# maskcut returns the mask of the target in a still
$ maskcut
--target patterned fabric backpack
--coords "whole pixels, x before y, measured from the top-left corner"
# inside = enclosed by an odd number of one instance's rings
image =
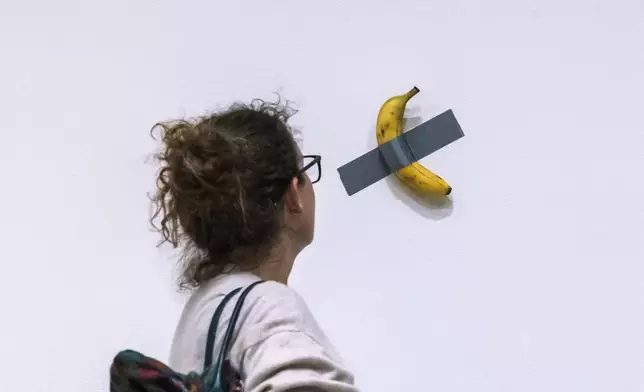
[[[203,373],[193,372],[186,374],[178,373],[160,361],[132,350],[122,350],[114,357],[110,370],[110,392],[243,392],[243,384],[239,372],[233,368],[227,356],[233,333],[244,300],[251,288],[264,281],[257,281],[246,287],[240,296],[236,304],[223,339],[222,347],[216,358],[216,362],[213,365],[213,349],[218,321],[226,304],[241,288],[236,289],[227,294],[215,311],[210,324],[205,351],[205,360]]]

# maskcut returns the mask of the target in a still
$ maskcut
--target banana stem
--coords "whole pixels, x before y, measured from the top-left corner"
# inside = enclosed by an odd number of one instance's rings
[[[415,86],[407,93],[407,98],[408,100],[412,98],[414,96],[420,92],[419,88]]]

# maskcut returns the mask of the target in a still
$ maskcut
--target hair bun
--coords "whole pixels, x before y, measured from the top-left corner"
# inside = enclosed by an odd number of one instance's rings
[[[160,227],[154,226],[163,234],[161,243],[168,242],[175,247],[182,245],[184,264],[183,285],[195,286],[216,275],[228,264],[244,265],[261,261],[275,244],[281,225],[279,206],[274,203],[275,195],[284,191],[283,184],[294,175],[298,166],[298,150],[286,122],[288,115],[277,106],[254,101],[250,106],[236,105],[226,111],[190,121],[184,119],[156,124],[153,128],[161,131],[162,150],[154,156],[162,164],[157,179],[157,192],[152,200],[157,206],[151,222],[160,217]]]

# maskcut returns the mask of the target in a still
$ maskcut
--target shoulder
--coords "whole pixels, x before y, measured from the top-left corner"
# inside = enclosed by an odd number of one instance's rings
[[[265,281],[255,287],[253,291],[258,304],[268,309],[273,308],[285,311],[304,311],[308,312],[309,310],[304,300],[295,289],[282,283],[271,281]]]
[[[263,330],[261,335],[298,331],[308,334],[317,335],[319,331],[316,320],[302,297],[292,288],[282,283],[271,281],[266,281],[254,287],[244,302],[246,320],[243,322],[247,325]]]
[[[252,392],[269,390],[279,392],[297,390],[319,390],[343,392],[355,392],[353,374],[345,367],[340,356],[317,323],[303,299],[294,289],[276,282],[264,282],[251,290],[254,295],[249,303],[247,318],[244,322],[240,335],[242,343],[238,347],[237,358],[246,377],[247,389]]]
[[[244,299],[235,330],[235,335],[232,350],[240,355],[248,348],[266,341],[270,338],[290,336],[291,340],[295,336],[314,345],[324,346],[327,350],[334,352],[332,345],[303,298],[297,291],[290,286],[274,281],[265,281],[254,286]],[[258,277],[248,274],[238,273],[221,277],[206,287],[197,302],[202,320],[206,320],[212,313],[223,297],[232,290],[245,287],[258,281]],[[225,328],[230,319],[235,302],[240,298],[238,293],[231,301],[230,305],[225,306],[220,322],[220,328]]]
[[[262,297],[265,302],[277,301],[282,302],[284,301],[296,303],[301,299],[300,295],[291,287],[285,284],[275,281],[264,281],[255,286],[251,292]]]
[[[290,344],[300,344],[302,348],[307,347],[321,349],[340,361],[340,356],[304,300],[292,287],[276,282],[265,282],[256,286],[249,294],[249,303],[244,314],[245,319],[241,327],[240,342],[240,348],[245,349],[266,341],[270,339],[275,342],[285,339],[290,340]]]

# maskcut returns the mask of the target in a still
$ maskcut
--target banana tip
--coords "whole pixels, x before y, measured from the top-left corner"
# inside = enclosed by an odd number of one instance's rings
[[[452,191],[452,187],[450,187],[452,186],[448,187],[445,193],[446,196],[450,195]]]

